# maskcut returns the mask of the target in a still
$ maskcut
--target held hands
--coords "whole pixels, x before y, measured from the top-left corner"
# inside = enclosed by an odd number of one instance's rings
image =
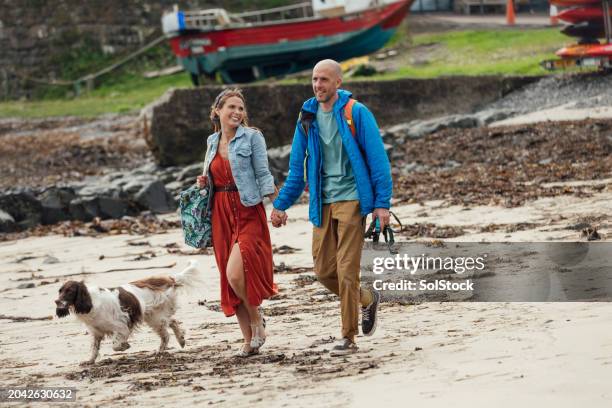
[[[271,219],[272,225],[276,228],[278,228],[282,226],[282,225],[286,225],[286,222],[288,217],[285,211],[278,210],[274,208],[272,211],[271,215]]]
[[[380,227],[381,231],[384,231],[385,226],[390,224],[390,213],[388,209],[382,208],[376,208],[373,213],[372,215],[373,219],[374,220],[378,218],[379,220]]]

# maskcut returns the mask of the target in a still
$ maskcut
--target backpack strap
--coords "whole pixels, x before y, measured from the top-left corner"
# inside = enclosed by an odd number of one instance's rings
[[[316,116],[312,113],[307,111],[301,110],[298,119],[298,121],[306,137],[308,137],[308,133],[310,126],[314,120]]]
[[[310,127],[312,123],[315,119],[315,115],[313,113],[303,110],[301,110],[298,118],[298,122],[303,131],[306,138],[308,138],[308,132]],[[309,189],[307,178],[307,169],[308,151],[306,148],[304,163],[304,173],[303,177],[305,184],[304,190],[308,193]]]
[[[352,109],[355,103],[356,103],[356,99],[350,98],[348,102],[346,104],[344,108],[344,115],[351,132],[354,138],[356,138],[356,128],[353,119],[352,113]]]

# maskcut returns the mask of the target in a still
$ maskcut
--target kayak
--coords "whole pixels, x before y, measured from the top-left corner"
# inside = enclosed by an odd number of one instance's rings
[[[564,27],[561,31],[564,34],[568,36],[582,38],[590,39],[605,38],[605,33],[604,26],[602,23],[595,21],[587,21],[576,24],[568,25]]]
[[[603,21],[603,11],[601,7],[577,7],[568,9],[562,11],[557,14],[558,19],[574,24],[586,21],[595,21],[599,20]]]
[[[583,6],[598,5],[601,3],[601,0],[550,0],[550,4],[561,7]]]
[[[573,58],[596,57],[612,57],[612,44],[590,44],[586,45],[571,45],[563,48],[556,52],[556,55],[562,58],[568,58],[575,59]]]

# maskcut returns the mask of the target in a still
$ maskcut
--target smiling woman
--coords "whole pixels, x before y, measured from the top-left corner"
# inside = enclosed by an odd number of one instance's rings
[[[262,133],[257,129],[249,127],[245,98],[239,89],[227,89],[219,94],[212,105],[210,117],[216,132],[208,138],[203,176],[198,177],[198,184],[201,188],[210,182],[212,206],[212,243],[218,268],[220,272],[221,294],[221,307],[226,316],[236,315],[244,338],[244,343],[236,355],[240,357],[247,357],[258,353],[266,338],[265,323],[258,307],[263,301],[276,293],[273,277],[272,249],[265,210],[262,202],[264,197],[274,199],[277,193],[268,165],[266,144]]]

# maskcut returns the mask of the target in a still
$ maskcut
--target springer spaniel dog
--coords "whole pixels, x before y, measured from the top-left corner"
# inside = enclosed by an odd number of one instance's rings
[[[90,359],[81,364],[93,364],[97,358],[102,339],[107,335],[112,336],[114,351],[124,351],[130,347],[128,339],[134,329],[144,321],[162,338],[158,353],[164,352],[169,341],[168,326],[172,329],[180,346],[185,347],[184,333],[177,320],[173,318],[177,308],[177,295],[179,290],[192,288],[200,282],[200,274],[196,266],[197,261],[190,261],[189,266],[182,271],[167,276],[153,277],[131,282],[116,288],[106,289],[75,281],[66,281],[59,290],[59,298],[55,300],[57,317],[62,318],[72,313],[87,326],[93,337]]]

